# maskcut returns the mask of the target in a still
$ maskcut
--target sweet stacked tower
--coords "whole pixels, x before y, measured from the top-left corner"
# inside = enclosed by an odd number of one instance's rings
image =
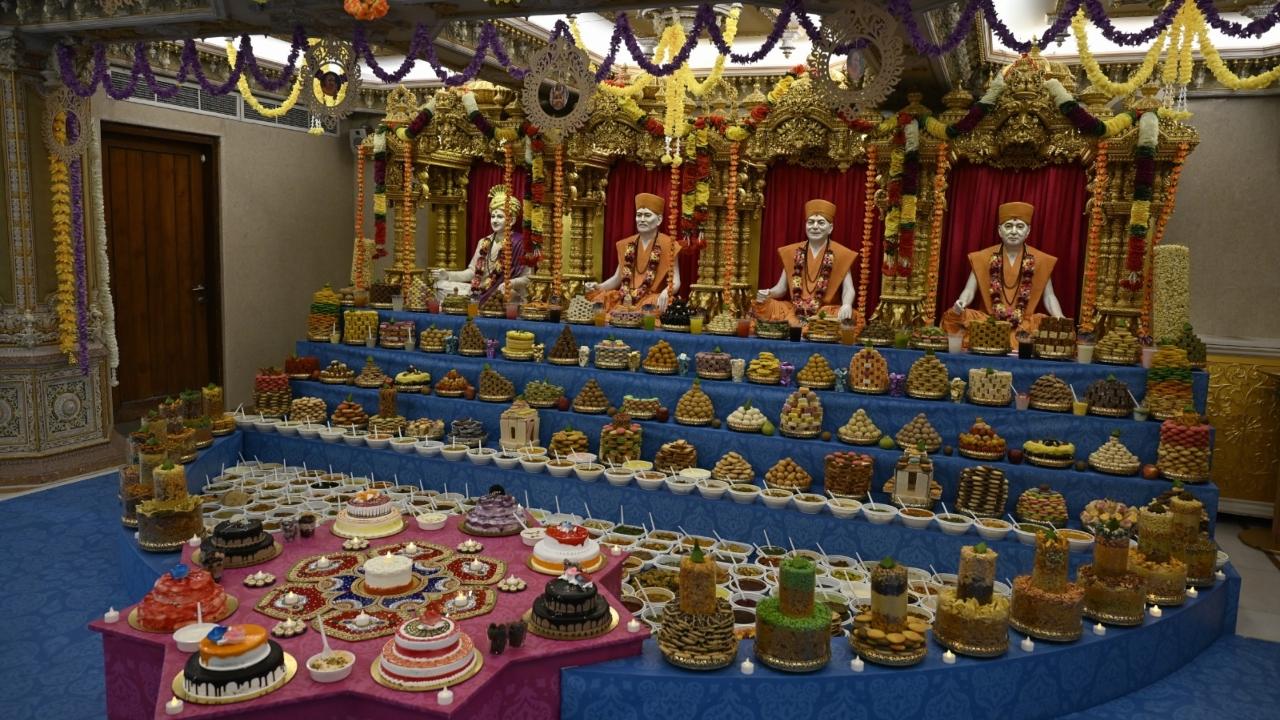
[[[831,612],[825,603],[814,601],[816,566],[810,559],[800,556],[786,558],[779,568],[777,596],[766,597],[757,606],[755,653],[760,661],[776,669],[788,671],[810,671],[822,668],[830,659]]]
[[[994,586],[998,553],[988,548],[985,543],[962,548],[957,585],[944,587],[938,592],[936,621],[933,629],[935,639],[942,645],[957,653],[979,657],[994,657],[1002,654],[1008,650],[1008,632],[1009,598],[994,593]]]
[[[1068,581],[1069,545],[1067,539],[1050,528],[1037,533],[1035,556],[1032,575],[1017,576],[1014,580],[1009,624],[1020,632],[1038,639],[1063,642],[1079,639],[1082,629],[1081,618],[1084,593],[1082,587]]]
[[[716,565],[703,553],[696,540],[692,552],[681,561],[677,602],[670,603],[665,607],[658,637],[658,645],[665,658],[674,665],[688,669],[709,670],[727,666],[735,659],[738,641],[734,633],[734,615],[728,600],[716,596]]]

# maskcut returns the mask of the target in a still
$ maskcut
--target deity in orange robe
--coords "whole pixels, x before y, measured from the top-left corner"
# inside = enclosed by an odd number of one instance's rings
[[[777,250],[783,271],[774,287],[758,291],[753,313],[758,320],[787,321],[793,325],[824,312],[829,317],[844,321],[852,317],[855,294],[851,271],[859,253],[830,240],[836,209],[834,203],[815,198],[805,204],[806,230],[807,240],[783,246]]]
[[[1049,315],[1060,319],[1063,314],[1051,282],[1051,274],[1056,262],[1056,257],[1027,246],[1034,206],[1023,202],[1011,202],[999,205],[998,214],[1000,243],[969,254],[971,272],[964,290],[951,308],[941,318],[941,326],[948,334],[959,334],[971,323],[984,321],[990,316],[1011,322],[1015,344],[1018,333],[1034,334],[1044,314],[1035,312],[1042,300]],[[968,309],[976,295],[981,298],[983,310]]]
[[[637,234],[616,241],[617,267],[611,278],[599,283],[586,283],[587,297],[590,301],[602,303],[607,314],[617,307],[638,309],[646,305],[654,305],[659,312],[665,310],[670,297],[680,290],[681,283],[677,258],[680,247],[670,236],[657,232],[663,216],[664,200],[657,195],[642,193],[635,197]],[[668,276],[672,285],[668,291]]]

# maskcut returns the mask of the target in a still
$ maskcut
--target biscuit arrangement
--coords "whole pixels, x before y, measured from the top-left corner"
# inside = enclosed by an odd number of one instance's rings
[[[916,360],[912,365],[908,373],[906,385],[906,392],[909,396],[922,399],[943,399],[949,395],[949,376],[947,367],[930,349],[924,356]]]
[[[812,353],[805,366],[797,373],[796,377],[799,384],[805,387],[817,389],[828,389],[834,386],[836,378],[834,371],[825,356],[818,353]]]
[[[1008,480],[1002,470],[986,465],[965,467],[960,473],[956,504],[956,511],[967,511],[982,517],[1003,517],[1005,509],[1008,498]]]
[[[748,483],[753,482],[755,477],[754,470],[748,461],[735,451],[730,451],[723,456],[712,469],[712,478],[723,480],[732,484],[741,482]]]
[[[766,487],[788,489],[798,492],[807,492],[812,485],[812,478],[802,467],[789,457],[782,459],[766,472],[765,477]]]
[[[697,466],[697,451],[695,447],[683,438],[663,444],[655,456],[654,465],[655,469],[664,472],[678,472],[684,469]]]

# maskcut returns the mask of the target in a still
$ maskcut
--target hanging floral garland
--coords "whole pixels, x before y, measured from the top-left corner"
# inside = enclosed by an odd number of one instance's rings
[[[1190,148],[1186,142],[1179,144],[1174,156],[1167,182],[1165,197],[1151,233],[1152,239],[1149,252],[1153,254],[1155,249],[1162,241],[1165,228],[1174,208],[1180,178],[1185,160]],[[1153,309],[1153,284],[1150,277],[1152,262],[1147,265],[1148,275],[1144,284],[1144,302],[1140,320],[1141,334],[1145,336],[1150,334],[1152,309]]]
[[[737,205],[738,183],[738,172],[740,145],[739,141],[730,141],[725,194],[726,211],[725,218],[726,227],[721,247],[723,273],[722,286],[722,304],[725,309],[731,306],[733,282],[735,278],[736,249],[738,236],[738,214]]]
[[[1188,19],[1189,26],[1197,38],[1201,54],[1207,67],[1219,83],[1232,90],[1252,90],[1265,88],[1280,79],[1280,65],[1246,78],[1241,78],[1231,71],[1209,39],[1208,29],[1203,15],[1198,8]]]
[[[119,384],[117,371],[120,357],[116,331],[115,312],[110,283],[111,276],[104,199],[100,132],[94,131],[89,146],[89,163],[93,203],[92,214],[92,224],[95,230],[95,266],[97,279],[97,300],[101,315],[101,340],[107,351],[110,384],[113,388]]]
[[[70,184],[71,236],[73,247],[73,269],[75,281],[76,349],[75,360],[82,374],[87,374],[89,368],[88,345],[89,320],[88,313],[88,281],[84,224],[82,158],[76,155],[68,165]],[[67,140],[74,143],[80,134],[79,117],[73,114],[67,114]]]
[[[870,271],[870,257],[873,249],[872,244],[875,204],[872,200],[876,190],[877,166],[877,147],[870,143],[867,147],[867,166],[864,190],[864,209],[862,243],[861,241],[859,287],[857,297],[858,309],[856,322],[860,325],[865,323],[868,298]]]
[[[928,289],[924,305],[925,322],[931,326],[935,320],[942,231],[946,205],[947,173],[949,166],[947,142],[939,142],[935,160],[935,173],[933,181],[933,198],[931,228],[933,238],[930,244],[930,253],[926,285]]]
[[[1131,128],[1141,113],[1134,110],[1128,110],[1104,121],[1096,117],[1081,105],[1064,87],[1059,80],[1053,78],[1045,81],[1044,86],[1061,113],[1082,133],[1100,138],[1112,138]]]
[[[1155,177],[1155,157],[1158,140],[1158,117],[1152,113],[1146,113],[1139,119],[1138,142],[1135,151],[1134,187],[1129,216],[1129,236],[1125,256],[1126,275],[1120,279],[1120,286],[1135,293],[1143,287],[1146,248],[1150,219],[1150,207]]]
[[[558,142],[554,148],[554,202],[553,206],[551,258],[552,280],[551,293],[553,298],[560,298],[562,290],[562,274],[560,250],[563,239],[562,221],[564,205],[564,145]]]
[[[387,140],[386,136],[387,128],[386,124],[380,124],[375,132],[373,142],[374,176],[374,193],[373,200],[374,222],[374,242],[375,246],[373,259],[377,259],[385,256],[387,199],[386,188],[387,154]]]
[[[303,79],[304,73],[298,72],[291,87],[290,92],[277,108],[267,108],[258,100],[249,84],[247,77],[241,72],[236,86],[241,96],[250,107],[261,116],[272,119],[283,117],[298,103],[304,83]],[[234,44],[229,41],[225,45],[228,63],[234,68],[237,61],[237,54]]]
[[[56,310],[58,318],[59,340],[59,350],[67,356],[69,362],[74,362],[77,335],[76,314],[76,288],[75,263],[72,245],[72,215],[70,177],[67,163],[56,153],[50,151],[49,156],[52,226],[55,254],[55,269],[57,280],[57,295]],[[60,111],[53,117],[52,131],[55,141],[64,144],[68,142],[67,127],[67,113]]]
[[[404,270],[412,269],[416,264],[416,212],[412,188],[413,168],[413,144],[406,144],[402,157],[402,178],[403,198],[398,216],[399,226],[399,242],[397,246],[395,260],[396,266]]]
[[[1081,64],[1090,83],[1112,98],[1130,95],[1135,92],[1150,79],[1155,69],[1160,54],[1169,36],[1169,31],[1162,32],[1148,51],[1138,69],[1125,82],[1113,82],[1107,75],[1089,49],[1087,35],[1087,17],[1082,7],[1077,12],[1072,21],[1072,29],[1076,42]]]
[[[1083,332],[1093,332],[1093,316],[1096,308],[1098,263],[1101,249],[1101,237],[1105,219],[1104,205],[1107,195],[1109,142],[1099,142],[1094,167],[1094,182],[1091,202],[1086,254],[1087,260],[1084,276],[1079,326]]]
[[[511,242],[513,231],[513,224],[508,217],[508,222],[504,222],[503,232],[502,261],[504,269],[504,279],[503,288],[504,302],[509,304],[512,300],[512,289],[511,282],[514,270]],[[514,146],[506,141],[502,146],[504,159],[503,172],[503,187],[509,192],[513,185],[514,161]]]
[[[355,174],[356,187],[354,241],[351,276],[350,280],[354,288],[358,290],[363,290],[369,287],[368,269],[365,263],[367,240],[363,235],[364,224],[365,187],[364,164],[369,152],[368,148],[362,145],[358,147]],[[377,141],[375,136],[375,146]]]

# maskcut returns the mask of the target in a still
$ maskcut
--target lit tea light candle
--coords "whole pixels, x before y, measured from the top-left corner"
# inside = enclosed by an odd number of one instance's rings
[[[120,617],[120,613],[113,607],[109,607],[108,611],[105,612],[103,616],[103,621],[107,623],[115,623],[119,621]]]
[[[202,541],[199,536],[193,534],[193,535],[187,542],[188,547],[197,548],[201,547]]]
[[[1225,580],[1226,578],[1225,572],[1219,570],[1215,572],[1215,579],[1219,581]]]
[[[416,555],[418,552],[418,547],[415,543],[411,542],[404,548],[405,554],[412,555]]]
[[[638,633],[641,628],[641,624],[633,617],[627,624],[627,631],[631,633]]]
[[[859,656],[855,656],[850,663],[851,670],[856,673],[860,673],[864,671],[865,667],[865,663]]]
[[[1194,587],[1188,587],[1186,593],[1189,598],[1194,598],[1198,597],[1198,589]]]
[[[610,554],[615,557],[620,556],[621,552],[620,547],[616,545],[612,545],[610,550]]]
[[[373,621],[372,617],[362,610],[354,619],[355,625],[362,628],[370,625]]]
[[[282,602],[287,605],[296,605],[302,603],[302,597],[293,591],[289,591],[284,596]]]
[[[167,715],[176,715],[182,712],[184,708],[184,704],[183,701],[173,696],[165,705],[165,710]]]
[[[454,694],[447,686],[438,693],[437,699],[438,705],[447,706],[452,704],[454,700]]]
[[[956,655],[949,649],[944,652],[943,656],[943,660],[944,664],[955,664],[956,660]]]
[[[1020,644],[1021,649],[1026,652],[1033,652],[1035,648],[1035,644],[1029,636],[1024,636],[1024,637]]]
[[[327,556],[323,555],[315,562],[315,566],[319,568],[325,568],[329,567],[332,562]]]
[[[754,673],[755,667],[749,658],[747,658],[741,663],[740,668],[742,674],[746,675],[750,675]]]
[[[1152,605],[1149,610],[1150,616],[1158,618],[1162,616],[1162,609],[1157,605]]]
[[[1103,624],[1099,622],[1094,625],[1093,629],[1093,633],[1098,636],[1102,636],[1106,634],[1106,628]]]

